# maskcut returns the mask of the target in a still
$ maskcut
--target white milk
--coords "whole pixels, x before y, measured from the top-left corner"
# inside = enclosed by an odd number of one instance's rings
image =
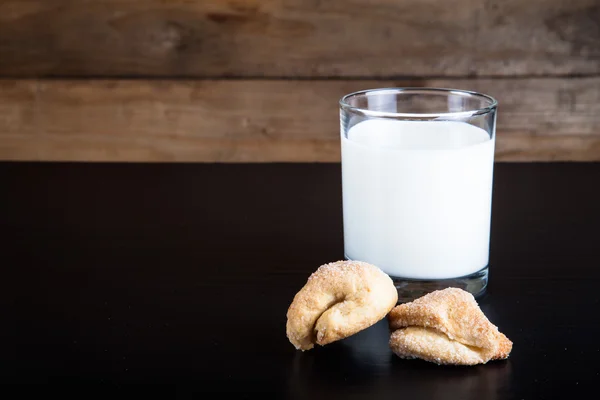
[[[342,133],[343,204],[345,253],[347,258],[369,262],[380,267],[391,276],[418,279],[439,279],[460,277],[476,272],[488,265],[494,142],[484,130],[462,122],[446,121],[404,121],[375,119],[361,122],[351,128],[346,139]]]

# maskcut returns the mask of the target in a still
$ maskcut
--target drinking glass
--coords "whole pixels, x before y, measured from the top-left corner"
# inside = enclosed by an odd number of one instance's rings
[[[389,275],[398,289],[400,302],[412,300],[434,290],[450,287],[462,288],[477,297],[484,293],[488,283],[491,212],[497,101],[490,96],[465,90],[437,88],[382,88],[349,93],[340,100],[344,245],[345,259],[363,261],[376,265]]]

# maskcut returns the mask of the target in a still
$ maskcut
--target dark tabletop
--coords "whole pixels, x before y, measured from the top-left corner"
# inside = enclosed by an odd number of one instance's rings
[[[489,288],[479,302],[484,313],[515,343],[510,359],[474,367],[448,367],[395,357],[388,348],[389,332],[385,320],[348,339],[303,353],[295,350],[285,336],[286,311],[293,297],[318,265],[343,258],[340,165],[336,164],[266,164],[244,165],[172,164],[78,164],[0,163],[1,306],[0,383],[105,383],[112,388],[129,383],[176,383],[178,392],[236,392],[243,398],[261,392],[275,398],[363,398],[452,399],[551,398],[595,393],[600,381],[600,234],[600,164],[571,163],[535,164],[497,164],[495,170]]]

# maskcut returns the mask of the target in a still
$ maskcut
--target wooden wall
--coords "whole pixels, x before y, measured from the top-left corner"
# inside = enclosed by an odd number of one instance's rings
[[[55,160],[251,162],[282,161],[339,161],[339,128],[337,102],[341,95],[356,90],[385,86],[437,86],[482,91],[499,99],[497,159],[503,161],[600,160],[600,0],[83,0],[0,0],[0,160]]]

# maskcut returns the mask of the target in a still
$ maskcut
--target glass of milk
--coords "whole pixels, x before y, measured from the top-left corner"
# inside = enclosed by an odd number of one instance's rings
[[[459,287],[470,292],[476,297],[484,293],[488,280],[488,269],[497,100],[487,95],[462,90],[429,88],[383,88],[350,93],[340,100],[343,205],[344,247],[346,259],[370,262],[390,275],[399,291],[399,301],[408,301],[434,290],[450,287]]]

